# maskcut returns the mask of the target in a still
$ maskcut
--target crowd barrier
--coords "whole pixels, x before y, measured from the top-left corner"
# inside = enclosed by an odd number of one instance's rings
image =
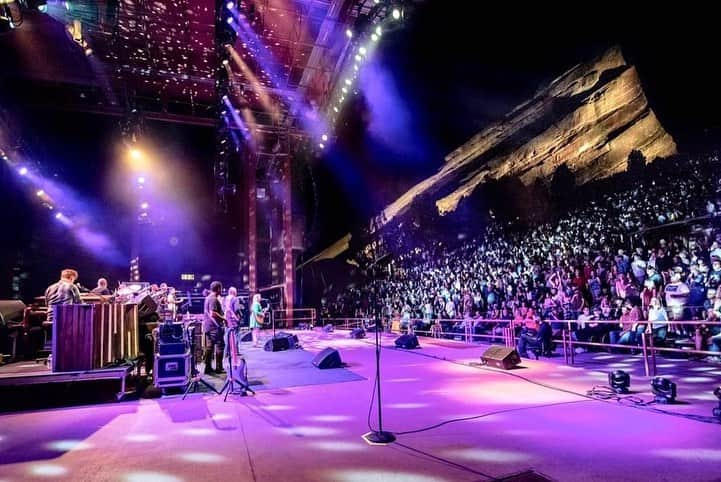
[[[273,310],[271,314],[276,328],[284,328],[289,329],[298,327],[305,328],[311,328],[316,325],[317,317],[316,308],[296,308],[294,309],[283,309]]]
[[[721,322],[697,320],[681,321],[654,321],[640,320],[632,324],[645,325],[644,333],[638,333],[638,342],[633,344],[614,344],[600,340],[594,341],[579,340],[573,335],[582,323],[577,320],[546,320],[554,326],[564,326],[560,331],[556,329],[551,341],[556,345],[560,345],[565,364],[571,365],[575,363],[575,349],[579,347],[594,347],[609,351],[616,350],[639,351],[642,356],[646,376],[657,376],[656,354],[681,354],[691,357],[719,356],[721,353],[702,349],[706,343],[701,332],[701,327],[721,326]],[[517,332],[522,326],[512,320],[477,319],[457,319],[428,320],[413,318],[401,321],[398,317],[383,320],[383,331],[398,334],[408,332],[437,338],[444,337],[471,343],[483,340],[493,344],[503,344],[509,347],[516,346],[518,339]],[[373,318],[353,317],[331,317],[320,320],[324,324],[332,324],[340,329],[350,330],[361,327],[367,328],[374,325]],[[693,333],[672,340],[675,346],[657,346],[654,342],[654,334],[650,329],[651,324],[656,327],[666,326],[668,332],[672,328]],[[620,329],[620,320],[590,320],[584,324],[608,324]],[[462,326],[463,330],[445,331],[439,328],[445,325]],[[490,331],[476,333],[474,327],[485,324]],[[414,329],[413,326],[418,324],[429,325],[428,329]],[[683,327],[693,327],[689,331]]]

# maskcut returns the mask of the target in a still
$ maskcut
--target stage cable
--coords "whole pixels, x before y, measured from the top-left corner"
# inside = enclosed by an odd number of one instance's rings
[[[610,399],[596,396],[596,392],[592,390],[584,394],[530,379],[521,375],[507,371],[498,370],[479,364],[461,362],[434,355],[427,354],[414,351],[402,350],[403,352],[412,354],[450,363],[461,366],[474,368],[493,373],[497,373],[517,378],[531,384],[552,390],[584,398],[582,401],[600,401],[606,403],[611,403],[615,402],[623,406],[644,410],[655,413],[683,418],[693,421],[712,424],[721,424],[721,420],[711,416],[694,415],[677,413],[653,407],[655,402],[645,402],[637,397],[629,396]],[[489,412],[489,413],[457,419],[453,419],[431,426],[403,432],[392,431],[397,435],[411,434],[431,430],[450,423],[486,417],[497,413]],[[570,402],[559,402],[550,404],[527,407],[521,407],[499,411],[501,413],[564,404]],[[382,348],[400,351],[396,348],[381,345]]]

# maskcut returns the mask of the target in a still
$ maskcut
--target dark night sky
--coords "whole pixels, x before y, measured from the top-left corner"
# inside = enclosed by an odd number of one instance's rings
[[[539,88],[578,62],[589,60],[611,46],[620,45],[628,61],[637,67],[650,103],[665,128],[673,135],[682,151],[694,150],[716,145],[721,125],[718,114],[721,100],[714,66],[721,52],[713,13],[696,8],[685,12],[678,9],[664,11],[658,4],[648,9],[606,3],[570,9],[530,7],[512,2],[493,5],[492,10],[486,2],[455,2],[430,0],[417,7],[406,27],[384,37],[380,59],[402,93],[412,119],[405,125],[413,141],[425,146],[424,152],[409,158],[397,154],[397,146],[375,142],[364,130],[368,114],[361,100],[349,110],[346,127],[342,128],[338,147],[324,158],[328,179],[341,179],[341,183],[325,184],[329,189],[324,198],[339,197],[354,206],[358,223],[376,212],[401,191],[438,168],[445,154],[528,98]],[[322,238],[336,237],[348,231],[349,210],[341,203],[323,205],[326,230]],[[339,169],[338,164],[353,166],[360,176],[347,175],[348,168]],[[359,182],[358,178],[380,180],[370,184]]]
[[[653,6],[654,11],[633,9],[626,5],[595,4],[582,10],[529,8],[519,3],[496,4],[492,10],[486,2],[427,0],[412,12],[405,27],[385,35],[375,63],[374,92],[347,105],[336,143],[315,165],[316,181],[320,188],[317,248],[324,247],[370,216],[412,184],[437,169],[448,152],[529,97],[539,87],[578,62],[588,60],[613,44],[620,44],[628,60],[637,67],[653,109],[684,151],[717,144],[721,98],[715,72],[720,50],[712,11],[663,11],[659,3]],[[46,165],[60,173],[66,181],[94,193],[101,188],[92,182],[101,177],[113,154],[107,143],[118,136],[117,121],[89,115],[27,110],[26,116],[30,121]],[[206,128],[169,126],[163,123],[150,129],[171,152],[179,153],[195,166],[198,183],[207,178],[207,191],[199,198],[212,199],[210,170],[213,146],[212,133]],[[208,215],[208,224],[197,229],[211,232],[218,222]],[[19,221],[5,214],[2,223]],[[22,208],[22,196],[11,199]],[[377,136],[387,128],[389,136]],[[37,212],[30,219],[38,223]]]

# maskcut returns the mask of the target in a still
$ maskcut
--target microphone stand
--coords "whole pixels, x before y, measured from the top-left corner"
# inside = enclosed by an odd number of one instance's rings
[[[375,333],[376,367],[376,380],[378,404],[378,430],[369,432],[362,436],[365,441],[372,445],[387,445],[397,440],[395,436],[392,432],[383,431],[382,412],[381,387],[380,368],[380,352],[381,348],[380,341],[380,329],[383,325],[381,317],[376,314]]]

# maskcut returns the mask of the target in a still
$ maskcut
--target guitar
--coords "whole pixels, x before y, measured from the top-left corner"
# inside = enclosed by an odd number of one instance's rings
[[[256,323],[260,325],[264,325],[266,323],[265,320],[267,312],[268,312],[269,308],[264,308],[266,309],[262,309],[261,313],[253,313],[253,316]]]

